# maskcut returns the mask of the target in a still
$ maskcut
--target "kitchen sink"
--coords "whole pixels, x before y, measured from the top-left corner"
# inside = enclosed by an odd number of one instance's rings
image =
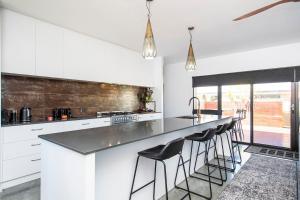
[[[176,118],[187,119],[195,119],[199,117],[195,116],[189,115],[191,116],[180,116]]]

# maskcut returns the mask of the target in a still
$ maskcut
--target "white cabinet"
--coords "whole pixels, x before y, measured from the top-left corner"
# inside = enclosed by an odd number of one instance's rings
[[[36,154],[38,155],[33,155],[25,157],[22,157],[10,160],[4,161],[3,162],[3,181],[7,181],[26,176],[30,174],[38,173],[40,170],[41,166],[40,159],[41,161],[40,154]]]
[[[64,33],[64,44],[63,42],[64,50],[64,76],[65,78],[81,80],[93,81],[100,82],[110,82],[111,80],[107,73],[111,70],[110,66],[104,62],[105,58],[105,53],[100,41],[71,31],[65,30]]]
[[[1,10],[3,18],[2,23],[2,72],[18,74],[35,75],[35,22],[31,18],[23,16],[7,10]]]
[[[36,75],[41,76],[52,77],[63,78],[63,29],[57,27],[46,23],[41,22],[37,22],[36,25]]]
[[[84,37],[77,33],[69,31],[64,31],[64,40],[63,44],[64,48],[63,55],[64,53],[64,77],[69,79],[73,79],[82,80],[86,79],[89,72],[86,67],[87,61],[88,63],[87,41],[86,37]]]
[[[138,121],[147,121],[161,119],[162,117],[162,113],[148,113],[144,114],[139,114],[138,119]]]
[[[40,152],[41,143],[40,140],[37,139],[33,140],[24,141],[9,143],[3,144],[3,160],[9,160],[14,159],[20,157],[27,156],[35,154],[39,154]]]
[[[111,122],[110,118],[96,118],[94,119],[79,120],[69,121],[48,123],[18,126],[2,127],[0,137],[1,141],[0,145],[1,149],[1,159],[0,164],[2,163],[2,167],[0,166],[0,169],[2,169],[2,178],[0,179],[0,183],[7,182],[15,182],[8,185],[19,184],[26,181],[34,179],[40,171],[40,160],[41,142],[38,136],[40,135],[47,134],[64,132],[99,127],[110,126]]]
[[[5,9],[1,9],[3,16],[3,23],[2,27],[3,39],[2,53],[3,57],[2,72],[17,74],[32,75],[46,77],[71,79],[87,81],[101,82],[141,86],[156,87],[156,80],[158,76],[155,72],[157,64],[162,68],[162,63],[155,61],[158,59],[150,60],[144,60],[140,53],[94,38],[40,21]]]
[[[50,133],[49,128],[50,127],[44,124],[37,124],[35,125],[30,125],[18,126],[6,127],[2,128],[3,140],[3,144],[8,143],[22,141],[38,139],[38,135]]]

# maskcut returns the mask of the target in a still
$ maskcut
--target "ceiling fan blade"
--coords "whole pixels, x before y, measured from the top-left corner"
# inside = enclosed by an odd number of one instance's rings
[[[300,0],[281,0],[279,1],[274,3],[261,8],[246,14],[235,19],[232,21],[236,21],[244,19],[255,15],[267,10],[272,8],[278,5],[291,2],[299,2]]]

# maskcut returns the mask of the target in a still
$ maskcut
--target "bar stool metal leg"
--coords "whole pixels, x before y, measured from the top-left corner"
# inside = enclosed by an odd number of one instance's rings
[[[182,162],[184,172],[185,180],[188,192],[188,194],[186,195],[188,195],[190,200],[191,200],[191,198],[189,186],[187,178],[186,169],[185,171],[184,161],[182,155],[180,155],[180,158]]]
[[[192,156],[193,146],[193,139],[191,142],[190,157],[188,161],[191,163]],[[191,166],[189,163],[189,177],[191,174]]]
[[[221,143],[221,148],[222,152],[221,159],[217,153],[215,154],[218,156],[215,156],[215,159],[218,159],[223,160],[223,166],[220,166],[221,169],[225,170],[225,179],[223,179],[223,181],[227,181],[227,171],[234,172],[234,169],[227,167],[226,164],[227,159],[226,159],[224,151],[224,145],[222,135],[221,135],[217,135],[216,138],[215,144],[216,143],[217,145],[217,142],[218,136],[220,137]],[[211,166],[216,167],[217,167],[217,165],[211,164],[210,164]],[[228,143],[229,148],[231,148],[229,144]]]
[[[217,158],[218,166],[217,166],[219,169],[219,173],[222,180],[222,182],[227,180],[227,173],[226,164],[225,167],[225,179],[223,179],[223,176],[221,170],[222,168],[220,164],[219,158]],[[216,141],[213,139],[212,139],[214,143],[215,148],[215,152],[218,156],[217,146]],[[223,144],[222,147],[223,149]]]
[[[132,196],[133,192],[134,194],[133,189],[135,180],[137,171],[138,164],[139,162],[140,156],[138,156],[136,162],[135,168],[134,175],[132,183],[130,195],[129,200],[131,200]]]
[[[235,128],[233,128],[232,133],[232,137],[235,137],[236,143],[233,147],[233,149],[236,148],[238,149],[239,158],[240,160],[235,162],[239,163],[237,164],[241,164],[242,160],[240,147],[237,141],[237,132]]]
[[[154,177],[153,190],[153,200],[155,200],[155,193],[156,189],[155,191],[156,183],[156,174],[157,166],[157,162],[155,159],[155,166],[154,173]]]
[[[226,137],[229,148],[230,158],[232,160],[230,160],[232,164],[232,168],[233,167],[231,171],[234,172],[236,168],[236,164],[235,160],[234,149],[232,141],[231,137],[232,139],[231,131],[226,131]]]
[[[166,200],[168,200],[168,193],[167,178],[166,165],[164,161],[160,161],[162,162],[164,167],[164,171],[165,185],[165,189],[166,195],[165,193],[166,197]]]
[[[208,177],[210,192],[210,197],[209,195],[208,199],[211,199],[212,195],[212,186],[211,185],[212,181],[211,183],[210,168],[208,164],[207,167],[208,173]],[[208,153],[209,149],[206,149],[210,147],[207,147],[207,141],[205,144],[205,154],[207,164],[208,162]]]

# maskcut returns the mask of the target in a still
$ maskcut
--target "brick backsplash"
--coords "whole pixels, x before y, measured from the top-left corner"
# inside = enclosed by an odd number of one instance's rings
[[[71,108],[73,116],[77,117],[88,116],[95,116],[97,111],[114,111],[118,110],[135,111],[139,109],[142,104],[138,98],[138,94],[143,92],[146,88],[142,87],[112,84],[80,81],[51,79],[43,78],[20,76],[2,74],[1,86],[2,88],[1,93],[2,109],[16,109],[19,113],[20,107],[27,106],[32,109],[32,121],[44,120],[48,115],[52,115],[52,108]]]

